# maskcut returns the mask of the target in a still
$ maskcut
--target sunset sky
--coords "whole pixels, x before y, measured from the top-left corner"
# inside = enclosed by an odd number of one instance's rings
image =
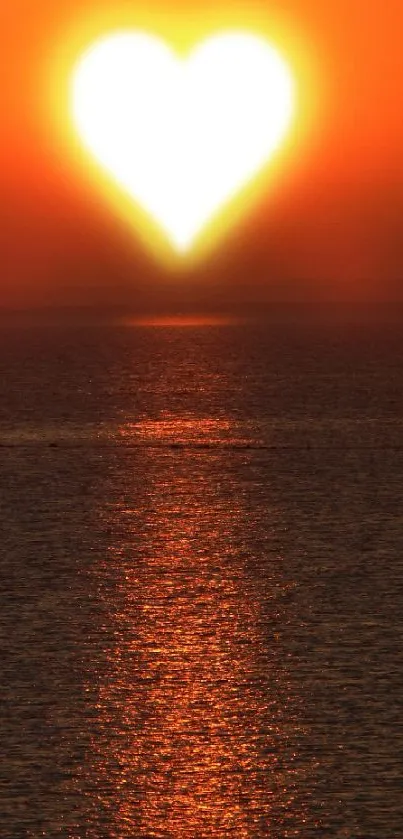
[[[401,0],[325,0],[284,0],[277,2],[245,5],[211,4],[227,29],[244,19],[245,29],[261,15],[268,33],[273,18],[273,43],[280,32],[283,55],[289,48],[291,66],[307,68],[301,83],[301,137],[297,122],[288,152],[274,181],[261,195],[253,208],[199,265],[177,277],[156,260],[136,234],[113,216],[110,208],[66,150],[55,130],[49,91],[74,40],[82,47],[113,29],[136,27],[138,3],[106,3],[84,0],[13,0],[0,10],[0,34],[2,121],[0,140],[0,169],[1,207],[0,244],[1,276],[0,307],[58,305],[129,305],[140,310],[192,303],[198,308],[235,307],[267,300],[403,300],[403,8]],[[170,13],[171,26],[180,24],[181,14],[200,20],[200,38],[205,36],[202,22],[208,6],[169,1],[155,5],[156,14]]]

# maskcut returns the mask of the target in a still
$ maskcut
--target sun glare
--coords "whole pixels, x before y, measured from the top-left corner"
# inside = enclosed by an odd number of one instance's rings
[[[75,127],[84,145],[124,192],[159,224],[175,250],[182,255],[191,250],[199,234],[246,184],[264,167],[286,136],[294,112],[294,87],[291,73],[282,57],[265,39],[245,32],[223,32],[202,42],[186,57],[179,56],[159,38],[142,32],[128,31],[107,36],[96,42],[82,55],[74,69],[71,86],[71,107]]]

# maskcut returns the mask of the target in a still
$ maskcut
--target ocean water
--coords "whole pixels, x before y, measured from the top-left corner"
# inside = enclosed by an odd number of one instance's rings
[[[403,337],[397,327],[242,325],[192,327],[3,327],[0,336],[1,705],[0,836],[5,839],[267,839],[400,839],[403,835],[403,644]]]

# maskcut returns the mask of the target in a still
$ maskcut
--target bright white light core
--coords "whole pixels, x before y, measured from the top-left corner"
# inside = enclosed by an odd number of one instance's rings
[[[257,173],[281,143],[289,126],[293,110],[293,85],[289,70],[280,55],[263,38],[240,32],[219,34],[203,42],[185,59],[178,57],[158,38],[139,32],[128,32],[109,36],[95,43],[80,59],[74,71],[72,82],[72,108],[75,125],[85,145],[121,187],[159,222],[178,252],[189,251],[195,238],[214,214]]]

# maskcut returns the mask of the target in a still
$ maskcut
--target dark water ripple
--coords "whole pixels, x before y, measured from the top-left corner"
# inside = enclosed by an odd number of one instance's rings
[[[0,837],[7,839],[46,837],[101,839],[308,838],[398,839],[402,835],[403,807],[401,791],[403,665],[402,626],[403,442],[399,396],[403,347],[398,335],[266,335],[245,329],[183,330],[10,331],[2,336],[0,451],[2,697]]]

